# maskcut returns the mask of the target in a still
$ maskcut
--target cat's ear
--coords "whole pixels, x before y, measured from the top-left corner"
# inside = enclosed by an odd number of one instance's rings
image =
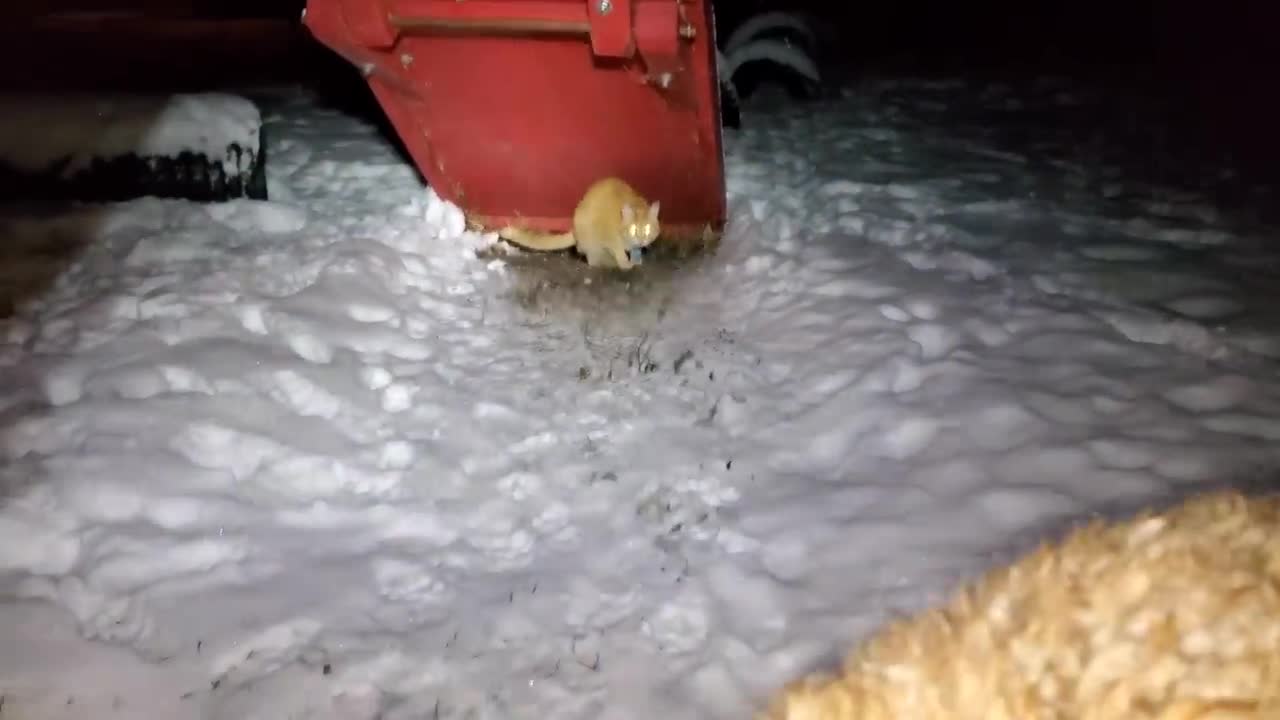
[[[624,204],[621,209],[622,220],[624,224],[630,224],[634,222],[635,218],[635,213],[633,207],[629,204]]]
[[[658,215],[660,207],[660,201],[654,201],[649,207],[648,213],[648,217],[650,221],[655,221],[658,219]]]

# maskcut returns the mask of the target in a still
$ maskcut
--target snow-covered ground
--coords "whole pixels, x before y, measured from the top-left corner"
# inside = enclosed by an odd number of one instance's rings
[[[1276,464],[1280,431],[1279,244],[1227,179],[1195,172],[1180,189],[1147,185],[1110,145],[1049,118],[1093,112],[1107,100],[1054,85],[1031,89],[918,81],[871,83],[817,108],[746,108],[744,132],[727,134],[732,223],[718,253],[679,266],[653,261],[623,281],[560,257],[496,254],[428,191],[372,127],[289,93],[265,102],[271,201],[204,205],[152,200],[74,212],[8,208],[0,219],[0,279],[19,309],[0,324],[0,707],[5,718],[681,718],[742,718],[779,684],[834,658],[891,615],[911,611],[1051,529],[1095,511],[1132,507],[1205,483],[1260,482]]]
[[[0,95],[0,164],[25,172],[42,172],[54,169],[67,176],[87,168],[94,159],[111,159],[130,154],[146,157],[175,157],[186,151],[218,163],[227,175],[250,172],[251,159],[226,155],[231,144],[248,153],[257,153],[261,122],[260,111],[246,98],[221,92],[167,96],[97,96],[90,94]]]

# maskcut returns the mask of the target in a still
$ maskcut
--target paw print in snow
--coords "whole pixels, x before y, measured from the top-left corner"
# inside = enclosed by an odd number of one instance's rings
[[[697,539],[709,539],[717,534],[718,526],[714,521],[720,508],[739,499],[737,491],[724,485],[714,478],[691,478],[669,486],[659,486],[648,491],[637,505],[637,515],[653,523],[663,526],[665,533],[670,535],[687,534]]]

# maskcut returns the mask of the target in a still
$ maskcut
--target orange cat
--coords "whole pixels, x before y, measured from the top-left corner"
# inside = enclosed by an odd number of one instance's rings
[[[615,177],[598,180],[590,186],[575,209],[571,231],[559,234],[538,232],[509,226],[498,232],[499,236],[533,250],[558,250],[575,247],[591,266],[631,270],[639,261],[639,251],[656,240],[661,230],[658,216],[660,202],[650,203],[625,181]]]
[[[762,717],[776,720],[1259,720],[1280,718],[1280,498],[1217,492],[1201,495],[1172,508],[1113,523],[1094,522],[963,589],[947,606],[892,624],[860,646],[836,676],[815,675],[792,683],[782,690]]]

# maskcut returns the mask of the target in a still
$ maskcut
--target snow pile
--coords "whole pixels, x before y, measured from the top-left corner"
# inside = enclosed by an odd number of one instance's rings
[[[1131,184],[1102,146],[1089,158],[1077,130],[1030,129],[1025,116],[1088,101],[1068,88],[1022,89],[921,81],[891,85],[806,110],[762,112],[748,131],[726,135],[733,220],[719,254],[677,266],[654,262],[625,278],[587,270],[566,256],[485,254],[494,238],[467,231],[458,210],[422,190],[412,170],[367,126],[290,95],[271,105],[271,198],[209,206],[154,199],[51,215],[12,210],[0,217],[4,256],[42,279],[25,285],[0,329],[0,646],[0,685],[5,711],[26,718],[740,718],[782,682],[832,659],[892,614],[911,611],[1049,529],[1092,512],[1131,506],[1206,483],[1247,481],[1275,467],[1280,393],[1272,368],[1275,251],[1257,220],[1213,209],[1204,193]]]
[[[168,96],[121,95],[111,96],[81,94],[36,96],[26,95],[0,96],[0,163],[25,172],[43,172],[58,166],[63,175],[69,176],[88,167],[94,159],[136,155],[140,157],[175,157],[188,152],[220,163],[226,177],[249,172],[258,150],[261,116],[256,106],[244,97],[221,93],[206,93]]]

